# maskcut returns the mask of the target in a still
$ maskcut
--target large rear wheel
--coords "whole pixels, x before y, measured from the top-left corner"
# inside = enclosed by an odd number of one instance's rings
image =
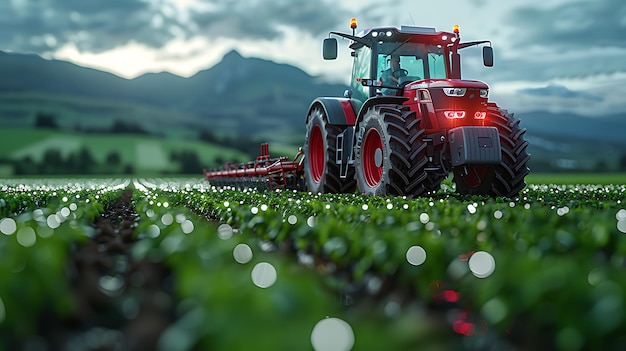
[[[453,168],[454,180],[458,193],[466,195],[482,195],[508,197],[516,196],[526,185],[524,179],[529,172],[527,165],[530,156],[527,151],[528,142],[523,138],[527,129],[519,127],[520,120],[516,118],[505,110],[501,109],[494,103],[488,103],[488,114],[485,120],[485,126],[492,126],[498,128],[501,146],[502,162],[498,165],[493,166],[481,165],[471,165],[461,166]]]
[[[368,110],[359,126],[359,132],[360,146],[356,148],[355,159],[355,176],[358,190],[362,193],[368,195],[397,195],[418,196],[429,190],[425,168],[427,161],[425,150],[426,146],[422,141],[421,137],[424,131],[420,127],[419,120],[415,118],[415,113],[404,106],[388,105],[375,106]]]
[[[356,187],[353,177],[354,171],[349,170],[347,178],[344,179],[340,178],[340,169],[335,160],[336,152],[336,144],[337,136],[346,128],[344,126],[333,125],[328,123],[327,117],[321,107],[318,106],[311,111],[308,117],[306,138],[303,150],[305,155],[304,166],[304,172],[307,190],[313,193],[336,193],[353,192]]]

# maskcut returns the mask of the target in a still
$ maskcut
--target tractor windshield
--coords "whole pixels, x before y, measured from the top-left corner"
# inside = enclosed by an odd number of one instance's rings
[[[377,63],[377,79],[382,81],[383,85],[392,86],[399,86],[404,83],[419,80],[433,78],[446,78],[446,66],[444,57],[444,50],[435,46],[428,46],[423,44],[411,43],[406,43],[398,45],[398,43],[379,43]]]

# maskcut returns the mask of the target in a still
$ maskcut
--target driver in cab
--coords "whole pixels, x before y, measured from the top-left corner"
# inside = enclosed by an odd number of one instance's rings
[[[407,75],[407,71],[400,67],[400,56],[396,55],[391,55],[390,62],[390,68],[383,71],[381,76],[383,85],[390,86],[399,86],[399,78]]]

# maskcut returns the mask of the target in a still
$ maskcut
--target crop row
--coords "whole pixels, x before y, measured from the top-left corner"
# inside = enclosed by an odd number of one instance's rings
[[[159,340],[162,349],[220,349],[300,349],[326,341],[320,319],[335,330],[349,330],[332,338],[361,349],[402,349],[433,345],[446,348],[483,349],[485,345],[524,346],[533,349],[575,350],[585,348],[618,349],[624,347],[626,275],[626,233],[625,186],[556,185],[528,186],[517,199],[466,198],[455,196],[447,185],[433,197],[416,199],[369,197],[352,194],[321,194],[215,188],[203,181],[160,180],[119,180],[39,182],[23,181],[3,185],[0,194],[0,303],[0,335],[28,335],[42,307],[50,305],[59,316],[74,308],[62,278],[73,245],[93,237],[92,220],[127,187],[134,188],[133,204],[139,216],[132,259],[163,263],[175,273],[176,321]],[[461,336],[454,338],[439,333],[446,328]],[[339,316],[349,322],[354,332],[341,320],[323,316]]]
[[[129,184],[112,180],[107,183],[86,183],[17,181],[2,184],[0,195],[0,334],[3,340],[24,338],[34,333],[37,327],[37,321],[43,311],[64,316],[72,309],[72,302],[66,277],[68,260],[72,246],[86,240],[93,235],[93,228],[89,225],[101,211],[103,204],[117,197],[121,189]]]
[[[228,224],[267,243],[291,248],[300,262],[327,273],[328,283],[343,292],[351,300],[363,295],[377,295],[388,283],[409,288],[411,299],[435,304],[443,300],[457,303],[462,309],[453,322],[454,330],[479,344],[493,339],[495,333],[517,343],[531,341],[533,347],[569,350],[583,347],[620,348],[626,341],[620,338],[626,328],[624,297],[626,286],[626,211],[624,207],[624,186],[529,186],[518,199],[458,198],[445,189],[434,198],[413,199],[293,193],[288,191],[262,192],[187,186],[170,184],[159,188],[175,204],[184,206]]]

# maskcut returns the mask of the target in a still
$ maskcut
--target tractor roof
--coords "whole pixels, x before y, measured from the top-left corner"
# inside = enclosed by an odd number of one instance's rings
[[[401,42],[422,43],[428,45],[447,45],[453,43],[453,38],[457,38],[455,34],[451,32],[438,31],[434,28],[427,27],[401,26],[400,28],[394,27],[385,27],[367,28],[356,36],[361,39],[354,42],[351,46],[354,49],[364,45],[363,41],[373,44],[377,42]]]

